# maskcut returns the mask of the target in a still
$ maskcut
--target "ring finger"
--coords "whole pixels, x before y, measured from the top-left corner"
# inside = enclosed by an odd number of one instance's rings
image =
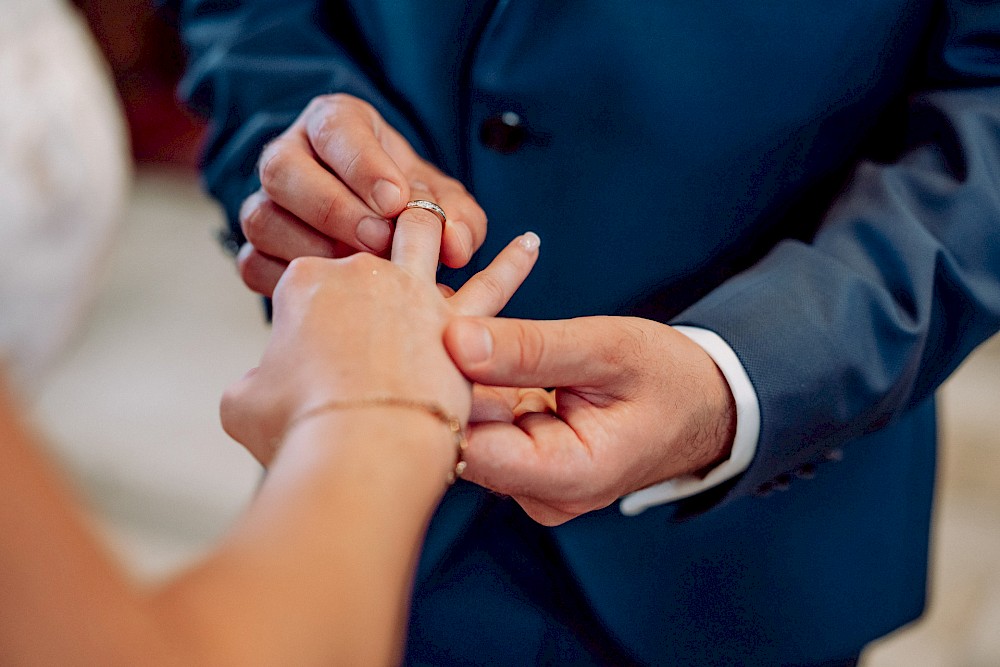
[[[415,207],[406,209],[398,216],[392,242],[391,261],[405,268],[415,275],[422,279],[435,283],[440,254],[441,239],[446,218],[442,220],[439,214],[425,208]],[[408,206],[415,201],[434,202],[433,196],[423,190],[414,188],[412,192],[413,199]]]

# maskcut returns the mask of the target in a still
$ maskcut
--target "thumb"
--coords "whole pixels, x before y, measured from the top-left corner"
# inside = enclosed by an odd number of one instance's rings
[[[458,368],[472,381],[495,386],[528,387],[600,387],[612,381],[620,375],[620,354],[614,352],[619,334],[608,317],[589,317],[569,320],[540,321],[499,318],[456,318],[446,328],[444,338],[446,348]]]

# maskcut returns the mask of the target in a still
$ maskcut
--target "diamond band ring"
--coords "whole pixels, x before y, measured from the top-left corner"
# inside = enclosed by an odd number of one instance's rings
[[[417,199],[406,202],[405,209],[413,209],[417,208],[429,211],[437,216],[443,225],[445,224],[447,219],[444,210],[437,204],[429,200]]]

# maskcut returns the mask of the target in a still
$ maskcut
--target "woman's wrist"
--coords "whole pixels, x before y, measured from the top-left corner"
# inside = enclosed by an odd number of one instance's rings
[[[365,468],[380,479],[418,476],[443,489],[453,478],[456,464],[461,458],[460,445],[465,445],[461,424],[434,404],[402,400],[378,399],[354,401],[333,401],[308,410],[290,422],[278,445],[274,461],[291,456],[303,456],[315,461],[335,461],[342,466],[348,461]]]

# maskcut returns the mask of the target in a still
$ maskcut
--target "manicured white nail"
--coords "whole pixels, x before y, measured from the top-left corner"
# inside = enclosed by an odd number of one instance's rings
[[[520,246],[527,251],[532,252],[538,249],[540,245],[540,237],[533,232],[530,231],[523,234],[518,240]]]
[[[236,257],[237,263],[241,262],[247,258],[254,250],[254,246],[248,242],[244,242],[241,246]]]

